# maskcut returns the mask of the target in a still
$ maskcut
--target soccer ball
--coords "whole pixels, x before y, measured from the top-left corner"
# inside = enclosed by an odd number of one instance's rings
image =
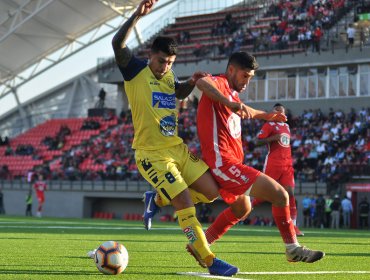
[[[99,271],[105,274],[113,275],[122,273],[128,265],[128,252],[126,248],[121,244],[117,242],[113,241],[108,241],[99,246],[100,247],[96,250],[95,257],[95,263]]]

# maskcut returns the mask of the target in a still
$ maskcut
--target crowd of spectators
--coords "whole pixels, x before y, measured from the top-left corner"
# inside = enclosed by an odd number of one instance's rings
[[[9,139],[6,135],[3,139],[0,134],[0,146],[5,146],[9,145]]]
[[[238,51],[244,46],[251,46],[252,51],[256,52],[287,49],[294,45],[298,48],[315,52],[321,52],[321,42],[324,36],[333,40],[333,34],[330,34],[329,30],[353,5],[355,1],[349,0],[306,0],[296,1],[280,0],[270,6],[263,18],[272,19],[267,26],[262,22],[257,23],[244,30],[243,24],[231,20],[232,24],[227,25],[225,20],[219,23],[215,23],[211,30],[211,36],[218,36],[218,55],[228,55],[233,52]]]
[[[347,181],[352,175],[366,174],[369,168],[368,140],[370,132],[370,108],[356,112],[353,108],[347,115],[341,110],[335,111],[331,108],[328,114],[323,114],[320,109],[303,111],[299,116],[288,115],[289,122],[291,129],[291,143],[297,182],[324,182],[336,189],[338,183]],[[111,130],[106,131],[104,136],[89,140],[79,147],[72,150],[62,158],[62,174],[54,174],[54,177],[62,176],[69,179],[86,179],[137,180],[141,178],[136,168],[133,151],[130,147],[133,137],[133,129],[130,116],[121,119],[121,124]],[[245,153],[245,162],[261,171],[267,150],[264,146],[256,146],[254,141],[263,123],[258,120],[243,120],[243,142]],[[188,146],[190,151],[200,156],[200,148],[196,128],[196,102],[195,105],[180,109],[179,122],[179,135]],[[84,161],[88,161],[103,168],[96,170],[81,167]]]
[[[302,207],[303,227],[330,228],[334,229],[345,228],[351,228],[351,221],[350,216],[354,211],[354,207],[350,198],[344,195],[342,200],[338,194],[332,195],[334,196],[319,194],[318,195],[312,194],[310,195],[306,193],[301,201]],[[363,196],[359,204],[359,208],[363,207],[362,211],[359,211],[360,228],[364,228],[368,226],[367,221],[369,211],[369,207],[366,196]],[[365,220],[361,222],[361,213],[365,214]]]
[[[288,117],[291,130],[291,141],[292,153],[294,160],[294,166],[296,173],[296,180],[302,182],[325,182],[334,188],[340,183],[348,180],[351,175],[356,175],[365,174],[369,169],[369,163],[368,140],[370,136],[370,108],[364,108],[357,113],[353,108],[347,115],[341,110],[334,111],[332,108],[327,115],[322,113],[320,109],[314,110],[306,110],[299,116],[292,116],[290,113]],[[266,149],[262,147],[255,147],[253,138],[257,133],[262,124],[258,121],[244,120],[243,125],[247,132],[243,134],[246,147],[245,160],[247,163],[261,170],[263,165]]]
[[[319,109],[304,110],[301,115],[293,115],[288,112],[288,118],[291,131],[291,144],[294,163],[296,182],[320,182],[327,183],[329,188],[336,189],[339,183],[347,182],[352,176],[368,174],[369,166],[370,108],[363,108],[359,110],[352,109],[347,114],[340,110],[330,109],[326,115]],[[120,115],[118,125],[105,131],[102,135],[95,136],[82,142],[82,144],[65,152],[60,159],[59,167],[50,169],[49,162],[37,169],[47,178],[52,179],[85,180],[142,180],[135,163],[134,154],[131,145],[134,133],[130,113]],[[245,163],[262,171],[267,149],[263,146],[255,146],[255,139],[264,122],[257,120],[242,120],[243,146],[245,153]],[[191,152],[200,156],[200,145],[197,135],[196,120],[197,100],[195,97],[193,103],[185,102],[181,104],[178,122],[178,134],[188,146]],[[18,154],[27,155],[30,149],[19,149]],[[68,130],[62,127],[59,134],[68,135]],[[7,173],[5,169],[0,173]]]
[[[62,149],[66,141],[66,136],[71,134],[71,132],[70,128],[66,125],[62,125],[60,129],[56,135],[55,136],[55,137],[50,136],[46,136],[42,141],[43,144],[47,146],[49,150],[58,150]]]
[[[120,119],[120,123],[115,128],[105,131],[103,135],[91,138],[83,142],[80,146],[73,148],[62,156],[60,169],[50,171],[50,174],[46,174],[49,178],[54,179],[83,180],[138,180],[139,176],[135,163],[134,156],[131,146],[133,135],[133,128],[130,114],[126,114]]]
[[[9,145],[7,146],[5,150],[5,156],[11,156],[15,155],[24,156],[34,155],[35,149],[32,145],[28,144],[18,144],[14,152],[13,148]]]

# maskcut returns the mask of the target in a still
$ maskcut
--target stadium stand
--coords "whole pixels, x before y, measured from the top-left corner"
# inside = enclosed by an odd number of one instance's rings
[[[353,110],[348,114],[338,111],[331,110],[327,115],[322,113],[320,109],[308,110],[297,116],[289,115],[292,137],[292,149],[296,174],[296,180],[300,182],[323,182],[334,188],[340,183],[347,182],[354,176],[359,176],[369,174],[369,159],[370,153],[368,135],[370,116],[370,108],[365,108],[357,112]],[[73,142],[74,146],[69,141],[59,152],[57,159],[50,166],[51,171],[49,175],[51,179],[88,180],[140,180],[134,161],[134,155],[130,147],[133,137],[132,119],[128,116],[120,120],[115,126],[113,121],[108,129],[108,123],[103,124],[104,130],[93,130],[88,134],[80,134],[81,120],[68,120],[75,124],[79,122],[70,136],[75,134],[79,142]],[[266,149],[254,146],[254,139],[262,125],[262,121],[254,120],[243,120],[245,160],[248,164],[262,170]],[[181,109],[179,120],[179,133],[192,152],[199,155],[200,149],[197,137],[195,120],[196,110],[190,103],[188,107]],[[6,156],[7,162],[12,162],[16,159],[20,161],[35,163],[31,166],[26,164],[26,168],[20,169],[23,171],[41,164],[46,164],[49,158],[33,162],[31,156],[26,157]],[[16,163],[10,165],[10,170],[16,174],[19,169]],[[58,127],[66,122],[61,120],[57,120]]]
[[[37,169],[40,166],[47,166],[51,160],[62,155],[66,151],[79,144],[85,140],[97,135],[102,131],[105,131],[108,127],[117,124],[117,119],[106,121],[100,118],[77,118],[75,119],[53,119],[48,121],[29,130],[13,139],[10,140],[8,145],[0,147],[0,166],[5,166],[9,173],[7,177],[11,178],[25,176],[28,171]],[[92,122],[98,125],[94,127],[89,126]],[[52,167],[56,166],[53,163]]]
[[[364,106],[368,106],[370,69],[367,55],[360,56],[360,48],[348,53],[351,60],[355,52],[357,57],[348,62],[346,52],[341,58],[338,54],[331,62],[325,56],[330,50],[328,42],[335,41],[339,49],[348,47],[346,28],[351,22],[356,30],[354,48],[361,46],[366,47],[366,32],[360,33],[361,28],[366,31],[368,27],[354,21],[354,8],[358,2],[350,0],[280,1],[248,1],[249,8],[244,4],[233,6],[221,11],[188,16],[179,15],[168,22],[175,22],[157,33],[176,37],[180,43],[178,57],[174,66],[180,79],[185,79],[194,68],[204,67],[216,74],[223,70],[227,55],[232,51],[245,50],[259,57],[261,68],[252,82],[256,97],[248,96],[248,102],[282,102],[292,102],[288,108],[300,103],[307,103],[306,112],[295,109],[295,113],[289,116],[292,133],[292,143],[297,185],[302,184],[304,189],[296,189],[301,195],[312,187],[312,193],[329,193],[343,187],[345,182],[353,182],[359,179],[368,182],[370,149],[369,138],[370,108],[358,109],[362,100]],[[96,200],[98,196],[110,197],[120,195],[130,201],[134,196],[138,201],[141,193],[149,188],[137,171],[131,146],[133,131],[129,110],[121,117],[112,120],[81,118],[95,104],[93,82],[100,89],[111,83],[106,97],[118,100],[116,109],[125,104],[119,97],[122,92],[122,77],[116,67],[113,59],[108,68],[100,67],[87,73],[90,80],[87,88],[85,78],[77,78],[66,87],[61,86],[39,98],[24,104],[26,115],[31,117],[30,124],[36,124],[51,118],[18,136],[19,131],[24,131],[22,115],[13,111],[0,121],[0,126],[8,129],[3,136],[17,126],[22,127],[5,141],[0,141],[0,186],[7,188],[29,188],[25,179],[28,171],[45,174],[53,191],[86,191],[83,203],[87,205],[83,215],[103,219],[121,218],[129,220],[141,220],[138,210],[126,209],[123,214]],[[182,102],[179,118],[179,134],[188,145],[191,152],[199,155],[200,150],[195,121],[196,107],[189,102]],[[253,140],[263,122],[243,120],[245,162],[261,170],[266,151],[265,147],[256,147]],[[318,26],[321,31],[321,46],[317,49],[312,36]],[[143,57],[147,56],[150,40],[134,51]],[[63,119],[48,107],[55,107],[70,113]],[[326,110],[325,103],[333,103],[334,110]],[[85,88],[85,93],[94,94],[84,96],[78,91]],[[69,98],[71,92],[76,93],[77,98]],[[293,63],[298,57],[303,63]],[[342,104],[344,113],[337,109]],[[356,108],[348,112],[353,103]],[[281,60],[275,63],[280,55]]]
[[[269,6],[266,12],[259,6],[253,7],[237,6],[220,12],[193,16],[177,17],[175,23],[161,31],[162,35],[176,37],[180,43],[177,63],[183,63],[198,62],[204,59],[212,59],[217,60],[225,58],[232,52],[241,50],[251,52],[257,56],[292,54],[306,51],[310,49],[314,52],[320,52],[324,33],[331,33],[330,29],[346,14],[353,9],[354,1],[335,0],[337,1],[277,1]],[[139,50],[138,54],[145,57],[149,50],[149,44]],[[303,36],[303,42],[299,43],[298,37],[301,32]]]

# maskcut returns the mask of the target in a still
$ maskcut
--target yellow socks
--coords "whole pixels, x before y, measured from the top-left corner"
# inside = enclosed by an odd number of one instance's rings
[[[196,212],[195,207],[188,207],[190,208],[183,209],[176,212],[178,219],[179,224],[183,231],[189,241],[197,251],[201,258],[205,261],[208,266],[212,265],[213,260],[215,256],[210,250],[204,233],[200,224],[196,217]]]

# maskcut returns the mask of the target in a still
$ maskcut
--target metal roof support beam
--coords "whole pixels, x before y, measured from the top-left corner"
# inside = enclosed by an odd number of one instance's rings
[[[68,92],[68,97],[69,99],[67,108],[65,117],[68,118],[69,118],[71,113],[74,99],[76,94],[78,94],[77,89],[78,84],[80,83],[80,79],[79,78],[74,81],[71,89],[69,93]]]
[[[18,97],[17,90],[16,88],[12,88],[12,92],[15,98],[17,104],[17,108],[22,121],[23,129],[25,129],[27,130],[31,128],[31,125],[30,120],[31,119],[27,118],[27,114],[23,106],[20,102]]]
[[[28,1],[22,4],[19,8],[14,14],[10,14],[10,17],[13,17],[12,21],[8,29],[10,29],[1,37],[0,38],[0,42],[4,41],[7,37],[14,33],[17,29],[28,21],[41,11],[44,9],[55,0],[38,0],[36,5],[33,5],[35,1],[31,0],[28,0]],[[27,15],[24,19],[24,14],[28,14]],[[1,24],[4,25],[4,23]]]

